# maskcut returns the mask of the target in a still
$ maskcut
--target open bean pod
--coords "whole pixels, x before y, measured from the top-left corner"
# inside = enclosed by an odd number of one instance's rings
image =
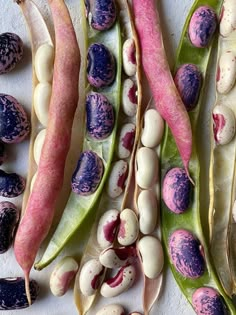
[[[236,37],[236,32],[233,27],[235,18],[235,13],[232,9],[236,4],[236,0],[225,0],[223,3],[220,25],[220,31],[218,51],[218,66],[216,78],[216,100],[212,111],[211,128],[211,152],[210,171],[209,175],[210,179],[210,193],[209,224],[210,235],[211,251],[215,266],[218,274],[226,293],[230,296],[236,292],[236,274],[235,261],[236,257],[235,236],[235,221],[233,217],[233,210],[236,197],[235,167],[236,141],[235,133],[236,111],[235,101],[236,93],[236,47],[235,43]],[[232,25],[230,30],[228,24]]]
[[[224,291],[215,271],[211,257],[208,250],[201,222],[201,216],[200,209],[203,207],[200,199],[200,170],[199,157],[201,153],[198,149],[197,142],[197,130],[200,126],[199,113],[203,95],[203,87],[205,83],[207,67],[208,62],[211,54],[213,41],[209,42],[207,48],[199,48],[193,45],[189,38],[189,29],[192,25],[191,20],[196,17],[196,13],[203,4],[202,1],[196,0],[193,5],[186,21],[177,53],[177,59],[175,67],[175,71],[179,71],[184,64],[193,64],[201,74],[202,84],[194,109],[189,111],[193,135],[193,151],[189,165],[190,175],[196,185],[191,185],[183,172],[183,166],[180,158],[173,138],[167,127],[161,153],[162,167],[162,200],[161,204],[162,232],[166,253],[169,259],[170,266],[173,274],[179,286],[186,297],[195,310],[197,314],[201,314],[201,310],[204,302],[207,298],[208,287],[212,289],[220,298],[220,303],[213,306],[220,314],[224,314],[226,308],[229,314],[235,314],[235,307]],[[213,1],[206,2],[216,14],[219,14],[222,5],[222,1]],[[198,294],[199,290],[202,292],[201,298],[195,298]],[[208,302],[207,309],[211,310],[212,307]],[[186,81],[183,87],[188,87]],[[183,90],[180,87],[180,94]],[[188,71],[192,71],[192,66]],[[168,194],[164,193],[168,189]],[[198,74],[195,78],[199,78]]]

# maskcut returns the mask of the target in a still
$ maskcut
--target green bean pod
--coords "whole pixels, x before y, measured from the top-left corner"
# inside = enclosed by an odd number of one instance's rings
[[[207,68],[212,49],[212,41],[206,48],[197,48],[191,44],[188,32],[190,21],[193,14],[201,5],[206,5],[205,1],[200,1],[196,0],[194,3],[187,18],[182,35],[177,53],[177,59],[174,71],[178,70],[181,65],[189,63],[194,64],[200,70],[202,78],[202,87],[195,108],[189,112],[193,134],[193,150],[190,165],[190,175],[195,184],[192,188],[191,200],[184,212],[177,214],[169,210],[163,199],[161,203],[162,232],[165,249],[168,257],[171,270],[180,288],[192,306],[194,305],[193,300],[193,295],[196,290],[201,287],[209,287],[215,289],[221,296],[224,300],[224,302],[228,309],[230,314],[235,314],[235,308],[232,302],[225,293],[216,274],[207,246],[201,223],[200,202],[200,170],[199,157],[200,153],[197,146],[197,128],[200,128],[199,114],[200,110],[200,105],[203,100],[203,86],[205,83]],[[198,250],[203,253],[204,267],[198,275],[197,279],[183,276],[175,267],[168,248],[172,233],[179,229],[183,229],[192,233],[199,242]],[[162,148],[161,154],[162,172],[161,170],[162,183],[167,173],[171,168],[179,167],[183,168],[182,163],[172,136],[170,130],[166,128],[165,136]],[[211,7],[218,15],[222,5],[222,1],[211,0],[207,1],[207,5]]]

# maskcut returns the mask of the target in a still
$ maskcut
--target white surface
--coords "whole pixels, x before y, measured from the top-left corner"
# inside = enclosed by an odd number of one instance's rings
[[[30,112],[31,104],[31,54],[29,37],[24,19],[18,6],[12,1],[1,1],[0,20],[0,33],[8,31],[14,32],[21,36],[24,43],[25,52],[23,60],[12,73],[0,76],[0,93],[7,93],[17,98]],[[50,293],[48,285],[50,273],[54,265],[53,264],[41,272],[32,271],[31,276],[39,282],[41,289],[39,297],[36,303],[27,309],[16,311],[0,311],[0,314],[6,314],[63,315],[68,314],[73,315],[78,313],[74,305],[72,288],[64,297],[59,298],[53,297]],[[189,0],[163,0],[159,2],[161,17],[165,34],[164,39],[170,64],[173,65],[175,51],[183,24],[188,11],[193,1]],[[164,285],[160,299],[155,305],[151,314],[168,315],[191,315],[195,314],[185,299],[176,285],[169,270],[165,274]],[[11,172],[15,171],[26,177],[27,171],[27,164],[28,158],[27,154],[28,140],[17,146],[8,146],[7,151],[9,156],[8,161],[4,167],[7,171]],[[135,286],[127,293],[122,295],[118,298],[107,300],[102,299],[97,302],[96,310],[103,304],[119,302],[126,308],[127,312],[135,311],[142,311],[141,304],[141,287]],[[16,263],[13,252],[14,251],[10,250],[8,252],[0,256],[0,277],[15,276],[21,276],[22,272]],[[49,17],[46,4],[46,0],[37,0],[36,2],[41,9],[51,30],[51,21]],[[76,3],[83,0],[67,0],[70,11],[73,16],[73,21],[76,21]],[[68,252],[76,255],[76,244],[78,236],[76,236],[69,247]],[[94,308],[89,314],[95,315],[96,312]]]

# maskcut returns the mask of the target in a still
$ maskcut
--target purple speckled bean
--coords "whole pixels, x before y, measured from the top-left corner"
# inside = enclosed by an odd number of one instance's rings
[[[95,152],[91,151],[84,151],[81,155],[74,173],[73,174],[71,183],[72,191],[79,195],[83,195],[86,196],[91,194],[95,192],[99,185],[102,178],[104,168],[102,160]]]
[[[188,112],[194,109],[197,104],[201,87],[202,83],[201,73],[200,72],[198,68],[198,67],[193,64],[183,64],[177,71],[174,80],[183,102]]]
[[[13,33],[8,32],[6,33],[2,33],[0,36],[0,74],[8,73],[9,72],[13,69],[14,69],[17,63],[22,59],[23,53],[23,43],[21,39],[18,35]]]
[[[102,140],[108,137],[111,133],[113,129],[114,125],[114,115],[113,108],[106,97],[100,93],[92,92],[87,95],[86,102],[86,106],[87,122],[86,120],[87,127],[87,131],[90,136],[91,137],[97,140]]]
[[[199,278],[204,273],[205,267],[205,262],[202,254],[202,250],[201,245],[199,241],[193,234],[188,231],[183,229],[179,229],[172,233],[169,239],[169,246],[168,250],[169,252],[170,258],[177,271],[184,277],[192,279]]]
[[[224,315],[228,314],[226,307],[223,301],[223,299],[220,295],[215,289],[208,287],[201,287],[195,291],[192,297],[192,300],[193,306],[197,315],[203,315],[201,314],[208,315]]]
[[[25,188],[25,179],[19,175],[15,173],[7,173],[2,170],[0,170],[0,196],[11,198],[16,197],[23,193],[23,192]]]
[[[210,42],[215,31],[217,26],[217,17],[213,9],[208,6],[201,6],[194,12],[191,18],[189,26],[189,34],[190,40],[194,46],[200,48],[208,46],[209,42]]]
[[[87,57],[87,78],[90,84],[95,87],[99,88],[111,85],[115,79],[116,71],[116,66],[115,59],[107,47],[102,44],[98,43],[94,43],[89,47]]]
[[[93,28],[100,31],[106,30],[112,27],[116,19],[116,14],[117,16],[115,1],[113,0],[91,0],[85,2],[89,2],[88,3],[86,7],[87,8],[87,12],[90,13],[89,18],[91,19],[90,23],[92,27]]]

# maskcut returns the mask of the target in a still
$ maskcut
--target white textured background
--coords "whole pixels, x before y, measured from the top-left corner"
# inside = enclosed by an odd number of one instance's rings
[[[30,113],[31,103],[31,56],[29,36],[27,30],[24,19],[18,6],[10,0],[0,0],[0,33],[11,31],[17,33],[23,39],[25,52],[23,60],[15,69],[12,73],[0,76],[0,93],[7,93],[17,98],[22,105],[26,107]],[[42,315],[72,315],[77,314],[73,299],[72,288],[64,297],[58,298],[53,297],[49,291],[48,284],[49,276],[54,264],[43,271],[39,272],[32,271],[31,276],[39,282],[41,289],[37,302],[28,309],[17,311],[0,311],[0,314],[17,314],[21,315],[25,314]],[[193,2],[192,0],[158,0],[163,28],[164,34],[164,40],[170,64],[173,65],[175,56],[175,52],[184,20],[190,7]],[[191,315],[195,314],[185,299],[176,285],[169,270],[166,270],[164,284],[161,296],[159,300],[155,305],[151,314],[160,315]],[[27,141],[17,146],[10,146],[7,148],[8,156],[8,160],[4,167],[7,171],[11,172],[15,171],[24,176],[27,174],[27,150],[28,142]],[[142,311],[141,304],[141,285],[133,287],[128,293],[123,294],[118,298],[107,300],[102,299],[98,301],[96,309],[98,309],[101,305],[115,302],[119,302],[124,305],[127,311]],[[21,276],[22,272],[16,264],[12,249],[0,256],[0,277],[15,276]],[[50,17],[46,3],[46,0],[36,0],[36,2],[41,9],[50,29],[52,29]],[[76,10],[78,1],[83,0],[66,0],[76,27]],[[76,253],[76,236],[67,252],[71,253]],[[92,315],[96,314],[95,308],[89,313]]]

